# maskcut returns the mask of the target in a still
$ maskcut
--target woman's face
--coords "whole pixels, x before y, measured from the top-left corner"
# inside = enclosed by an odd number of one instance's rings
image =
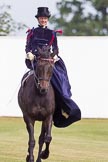
[[[48,20],[48,18],[46,17],[38,17],[38,21],[41,26],[47,26]]]

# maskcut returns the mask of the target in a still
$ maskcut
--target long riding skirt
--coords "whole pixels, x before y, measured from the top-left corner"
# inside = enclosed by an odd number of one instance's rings
[[[64,63],[62,59],[60,57],[60,60],[55,63],[55,65],[51,82],[54,88],[56,97],[55,96],[56,102],[56,108],[53,120],[54,120],[54,125],[57,127],[64,127],[68,126],[74,122],[75,122],[81,119],[81,112],[78,106],[71,98],[72,97],[71,88],[68,77],[66,68]],[[64,112],[69,115],[67,117],[63,115],[63,111]]]

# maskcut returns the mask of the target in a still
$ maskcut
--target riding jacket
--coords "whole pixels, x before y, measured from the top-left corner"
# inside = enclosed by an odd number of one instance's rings
[[[33,28],[27,31],[28,35],[27,36],[26,47],[25,49],[26,53],[31,52],[35,55],[37,55],[37,47],[40,46],[38,47],[42,48],[42,46],[48,46],[48,45],[52,46],[52,51],[56,54],[58,54],[58,48],[57,41],[56,32],[53,30],[48,29],[47,27],[43,28],[43,27],[39,25],[37,28]]]

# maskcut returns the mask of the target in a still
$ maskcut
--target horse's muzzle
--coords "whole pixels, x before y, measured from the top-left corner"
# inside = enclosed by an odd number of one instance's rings
[[[40,93],[40,94],[45,95],[48,91],[49,90],[45,88],[41,88],[39,89]]]

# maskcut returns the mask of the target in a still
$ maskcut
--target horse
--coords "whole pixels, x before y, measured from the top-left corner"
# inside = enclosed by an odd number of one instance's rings
[[[38,46],[38,56],[36,59],[36,66],[34,66],[32,61],[33,72],[20,87],[19,91],[18,92],[18,103],[23,115],[24,122],[25,122],[29,137],[28,146],[28,154],[26,158],[26,162],[34,162],[34,158],[33,151],[35,146],[34,129],[35,121],[41,121],[42,123],[41,128],[41,132],[38,141],[39,146],[37,158],[36,162],[41,162],[43,158],[44,159],[47,159],[49,156],[49,149],[50,143],[52,139],[51,132],[53,120],[53,116],[55,109],[55,96],[53,86],[52,86],[50,81],[52,76],[54,64],[54,53],[50,53],[50,48],[49,46],[41,49]],[[29,74],[25,74],[22,80],[24,80],[27,75]],[[45,144],[45,148],[46,149],[42,150],[43,146],[44,143]]]

